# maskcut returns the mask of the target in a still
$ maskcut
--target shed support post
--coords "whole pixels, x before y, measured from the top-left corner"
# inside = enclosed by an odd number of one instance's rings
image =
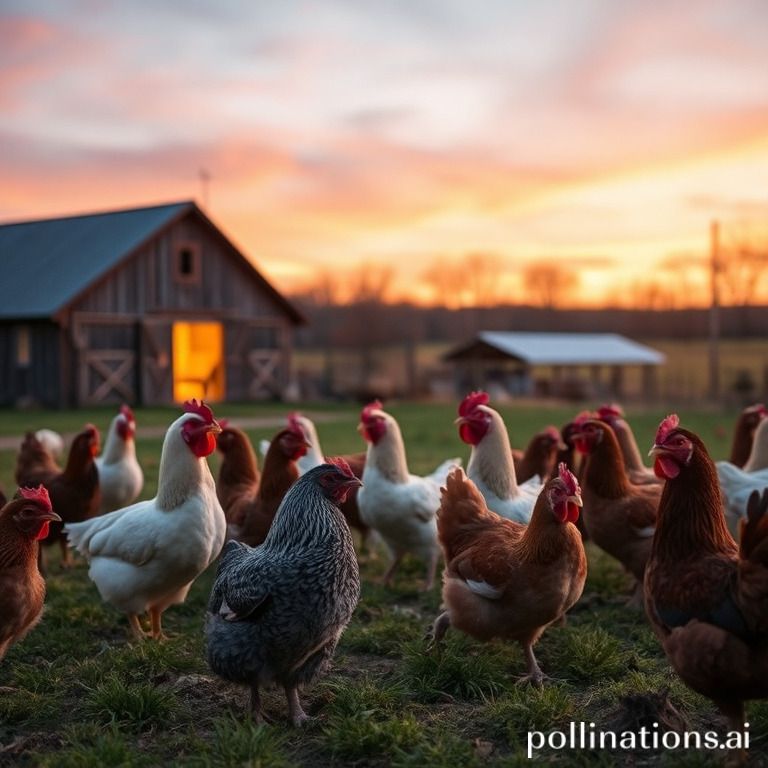
[[[612,367],[611,388],[612,396],[618,399],[622,399],[624,395],[624,370],[623,366],[617,365]]]

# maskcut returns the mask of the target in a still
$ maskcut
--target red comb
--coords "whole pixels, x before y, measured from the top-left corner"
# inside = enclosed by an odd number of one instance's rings
[[[614,419],[622,418],[624,415],[623,409],[617,404],[607,404],[600,407],[597,412],[597,417],[601,420],[611,423]]]
[[[214,420],[213,413],[209,406],[202,401],[198,401],[195,399],[187,400],[183,405],[183,409],[185,413],[192,413],[202,417],[207,424],[212,424]]]
[[[127,404],[123,404],[120,408],[120,412],[124,417],[130,421],[135,421],[134,414],[132,410]]]
[[[303,430],[300,423],[299,418],[301,416],[300,412],[294,411],[289,413],[287,419],[288,427],[294,431],[297,429],[303,433]]]
[[[576,477],[568,468],[564,462],[560,462],[558,466],[558,475],[565,485],[569,495],[575,495],[580,494],[581,490]]]
[[[656,434],[655,443],[658,445],[662,444],[670,433],[679,426],[679,417],[675,414],[671,414],[661,421]]]
[[[37,488],[27,487],[20,487],[19,492],[23,498],[42,502],[49,511],[52,507],[48,491],[43,485],[39,485]]]
[[[344,474],[349,477],[356,477],[353,472],[348,462],[342,457],[326,457],[325,459],[326,463],[330,464],[338,468]]]
[[[371,412],[375,410],[381,410],[383,406],[381,402],[377,399],[367,405],[362,409],[361,416],[361,421],[365,422],[371,420]]]
[[[476,409],[480,405],[487,405],[490,400],[490,396],[485,391],[477,391],[469,394],[463,399],[459,406],[458,412],[459,416],[464,417],[468,415]]]
[[[595,415],[593,412],[586,410],[580,412],[573,420],[573,424],[578,427],[584,424],[585,422],[593,419]]]

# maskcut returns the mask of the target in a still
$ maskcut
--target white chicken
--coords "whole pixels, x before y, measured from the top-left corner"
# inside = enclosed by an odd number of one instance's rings
[[[459,417],[456,421],[461,439],[472,446],[466,474],[475,484],[483,496],[489,509],[506,518],[526,525],[530,520],[536,500],[545,485],[537,474],[520,484],[517,483],[512,453],[507,429],[500,414],[488,406],[489,396],[486,392],[473,392],[464,398],[459,407]]]
[[[749,472],[754,472],[768,468],[768,418],[763,417],[755,429],[751,450],[748,458],[743,467],[744,471]]]
[[[137,460],[135,443],[136,423],[133,412],[129,406],[122,405],[119,412],[111,422],[102,454],[94,460],[98,471],[101,494],[100,514],[125,507],[135,501],[141,492],[144,479],[142,470]]]
[[[424,589],[429,590],[433,585],[440,548],[437,540],[436,513],[440,505],[440,488],[450,471],[460,465],[460,459],[452,459],[442,463],[434,473],[424,477],[411,474],[408,469],[404,443],[398,423],[391,415],[383,411],[380,401],[376,401],[363,408],[359,428],[368,445],[362,487],[358,492],[357,501],[362,522],[377,531],[391,552],[393,561],[382,579],[383,583],[389,584],[404,555],[410,553],[427,561],[428,565]]]
[[[57,432],[47,428],[36,430],[35,436],[52,457],[57,460],[63,456],[64,452],[64,441],[62,436]]]
[[[225,540],[226,520],[216,494],[215,483],[205,458],[216,448],[216,435],[222,430],[205,403],[192,400],[184,404],[184,414],[170,425],[164,440],[159,468],[157,497],[80,523],[65,526],[71,544],[90,560],[89,576],[96,585],[103,600],[127,614],[134,636],[145,637],[138,616],[148,611],[151,619],[151,637],[162,639],[161,615],[171,604],[183,603],[192,583],[219,555]]]
[[[729,530],[734,539],[739,540],[740,520],[747,518],[747,503],[751,494],[755,490],[762,494],[763,489],[768,488],[768,468],[750,472],[746,471],[727,461],[717,461],[716,467],[724,502],[725,519]]]

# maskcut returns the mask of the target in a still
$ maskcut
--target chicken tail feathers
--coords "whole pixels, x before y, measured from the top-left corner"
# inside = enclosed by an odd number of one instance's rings
[[[490,523],[494,515],[488,511],[484,498],[472,480],[467,477],[462,469],[457,467],[446,478],[445,487],[441,488],[441,503],[437,516],[438,537],[448,560],[462,549],[462,541],[466,535]]]
[[[756,490],[751,493],[747,503],[747,517],[741,521],[740,552],[742,559],[768,566],[768,487],[760,493]]]

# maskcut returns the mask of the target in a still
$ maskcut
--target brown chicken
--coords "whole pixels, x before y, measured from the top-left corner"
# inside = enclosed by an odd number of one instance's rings
[[[247,434],[239,429],[229,426],[221,420],[222,431],[217,437],[217,447],[223,456],[216,483],[217,496],[224,511],[228,526],[242,527],[246,510],[253,504],[259,488],[260,476],[256,455]]]
[[[101,499],[97,468],[94,459],[98,455],[100,446],[98,430],[92,424],[87,426],[75,436],[71,445],[65,467],[63,471],[42,482],[49,492],[53,507],[63,522],[51,524],[49,536],[41,541],[47,547],[58,541],[62,554],[61,567],[66,568],[71,567],[72,560],[66,537],[62,530],[64,524],[82,521],[98,515]],[[45,573],[45,561],[43,548],[41,546],[41,570]]]
[[[729,461],[738,467],[743,467],[747,461],[751,452],[755,431],[760,421],[768,415],[768,409],[760,402],[744,409],[738,418],[735,425]]]
[[[644,465],[633,430],[624,416],[623,408],[616,404],[608,404],[600,407],[597,412],[597,418],[609,424],[616,435],[623,457],[626,471],[631,482],[637,485],[648,484],[660,485],[663,481],[656,476],[652,470]]]
[[[15,481],[20,486],[37,486],[49,480],[54,476],[62,472],[62,468],[58,464],[50,452],[33,432],[27,432],[22,442],[16,458],[15,475]]]
[[[45,582],[38,568],[39,540],[47,536],[50,523],[61,519],[52,510],[48,492],[41,486],[37,489],[21,488],[16,497],[0,509],[0,661],[4,657],[9,647],[23,638],[41,618],[45,594]]]
[[[521,457],[512,452],[518,484],[524,482],[535,475],[539,476],[542,481],[546,481],[552,474],[555,468],[558,451],[565,448],[559,432],[556,427],[550,426],[533,436]]]
[[[561,463],[557,476],[548,481],[537,500],[528,526],[504,518],[489,510],[475,484],[458,468],[447,477],[446,488],[441,489],[441,504],[438,514],[438,536],[446,561],[442,595],[446,609],[433,623],[434,642],[438,644],[451,625],[482,642],[499,638],[518,641],[524,650],[528,673],[523,679],[540,686],[544,678],[532,648],[548,626],[562,617],[581,595],[586,577],[587,563],[581,537],[574,525],[582,503],[579,486],[574,475]]]
[[[615,558],[638,580],[634,601],[639,604],[645,568],[650,552],[658,504],[662,489],[662,485],[636,485],[630,482],[615,433],[609,425],[596,419],[584,421],[575,437],[577,448],[588,457],[588,461],[582,482],[584,505],[583,514],[584,524],[589,537],[596,545]]]
[[[296,462],[307,451],[307,443],[303,433],[300,429],[290,426],[276,434],[271,442],[265,458],[258,491],[251,504],[247,505],[244,510],[242,527],[236,538],[251,546],[256,546],[262,543],[266,537],[277,510],[287,491],[299,477],[299,471]]]
[[[671,415],[661,422],[652,451],[657,472],[667,479],[659,507],[657,528],[645,578],[645,603],[647,615],[673,668],[688,687],[713,700],[734,730],[744,731],[744,700],[768,698],[768,490],[760,498],[756,490],[749,501],[747,519],[742,521],[740,546],[735,543],[726,526],[716,470],[703,442],[693,432],[680,428],[677,416]]]

